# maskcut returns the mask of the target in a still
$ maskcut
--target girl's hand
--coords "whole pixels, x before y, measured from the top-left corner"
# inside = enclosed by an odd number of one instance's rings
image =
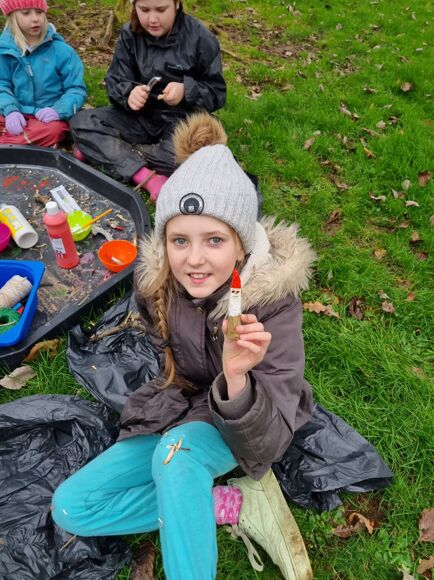
[[[260,363],[263,359],[267,351],[271,341],[272,335],[268,332],[264,330],[263,324],[258,321],[255,315],[251,314],[241,314],[241,324],[236,329],[240,336],[240,340],[230,340],[227,335],[227,320],[224,320],[222,328],[224,334],[223,355],[222,361],[223,365],[223,370],[228,386],[228,395],[229,399],[236,397],[244,387],[246,382],[246,373]]]
[[[174,82],[170,82],[165,88],[159,96],[159,99],[165,100],[163,101],[170,106],[176,106],[181,102],[184,97],[185,92],[183,83]]]
[[[130,93],[128,99],[128,105],[132,110],[137,111],[143,108],[146,103],[148,99],[149,93],[148,88],[144,85],[137,85]]]

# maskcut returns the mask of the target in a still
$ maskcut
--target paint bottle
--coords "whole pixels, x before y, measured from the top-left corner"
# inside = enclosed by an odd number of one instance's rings
[[[48,202],[46,205],[46,212],[43,218],[43,222],[47,230],[55,255],[57,263],[60,267],[67,269],[74,268],[79,262],[79,258],[67,219],[66,214],[60,210],[56,202]]]
[[[23,249],[27,249],[32,247],[38,242],[38,234],[22,214],[18,208],[12,205],[4,204],[0,204],[0,221],[8,226],[11,231],[12,236],[16,244]]]

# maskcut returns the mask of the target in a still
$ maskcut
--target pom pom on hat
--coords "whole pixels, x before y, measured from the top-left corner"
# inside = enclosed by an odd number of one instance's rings
[[[239,165],[226,145],[226,134],[220,122],[206,113],[197,113],[179,125],[174,135],[175,155],[179,161],[184,160],[162,187],[157,201],[155,221],[155,230],[158,237],[164,239],[166,222],[178,215],[203,215],[213,217],[229,225],[239,236],[247,255],[253,249],[258,207],[257,195],[254,185]]]
[[[43,11],[47,13],[48,7],[46,0],[0,0],[0,9],[2,10],[3,14],[7,16],[13,12],[17,10],[25,10],[34,9]]]

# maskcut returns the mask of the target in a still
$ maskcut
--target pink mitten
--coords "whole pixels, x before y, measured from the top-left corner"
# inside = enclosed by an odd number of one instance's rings
[[[57,112],[52,108],[51,107],[47,107],[45,108],[40,109],[35,113],[35,117],[40,121],[44,123],[48,123],[50,122],[59,120],[59,116]]]
[[[20,111],[15,111],[10,113],[6,116],[5,121],[6,130],[10,135],[17,136],[22,134],[27,124],[26,120]]]

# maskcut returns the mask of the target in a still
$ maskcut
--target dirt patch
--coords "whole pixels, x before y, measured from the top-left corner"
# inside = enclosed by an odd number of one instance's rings
[[[89,5],[82,2],[75,7],[67,7],[59,3],[50,3],[49,19],[55,26],[57,30],[65,39],[72,46],[76,49],[84,64],[90,67],[98,67],[107,68],[112,59],[116,40],[120,29],[112,22],[113,12],[110,8],[99,5]]]

